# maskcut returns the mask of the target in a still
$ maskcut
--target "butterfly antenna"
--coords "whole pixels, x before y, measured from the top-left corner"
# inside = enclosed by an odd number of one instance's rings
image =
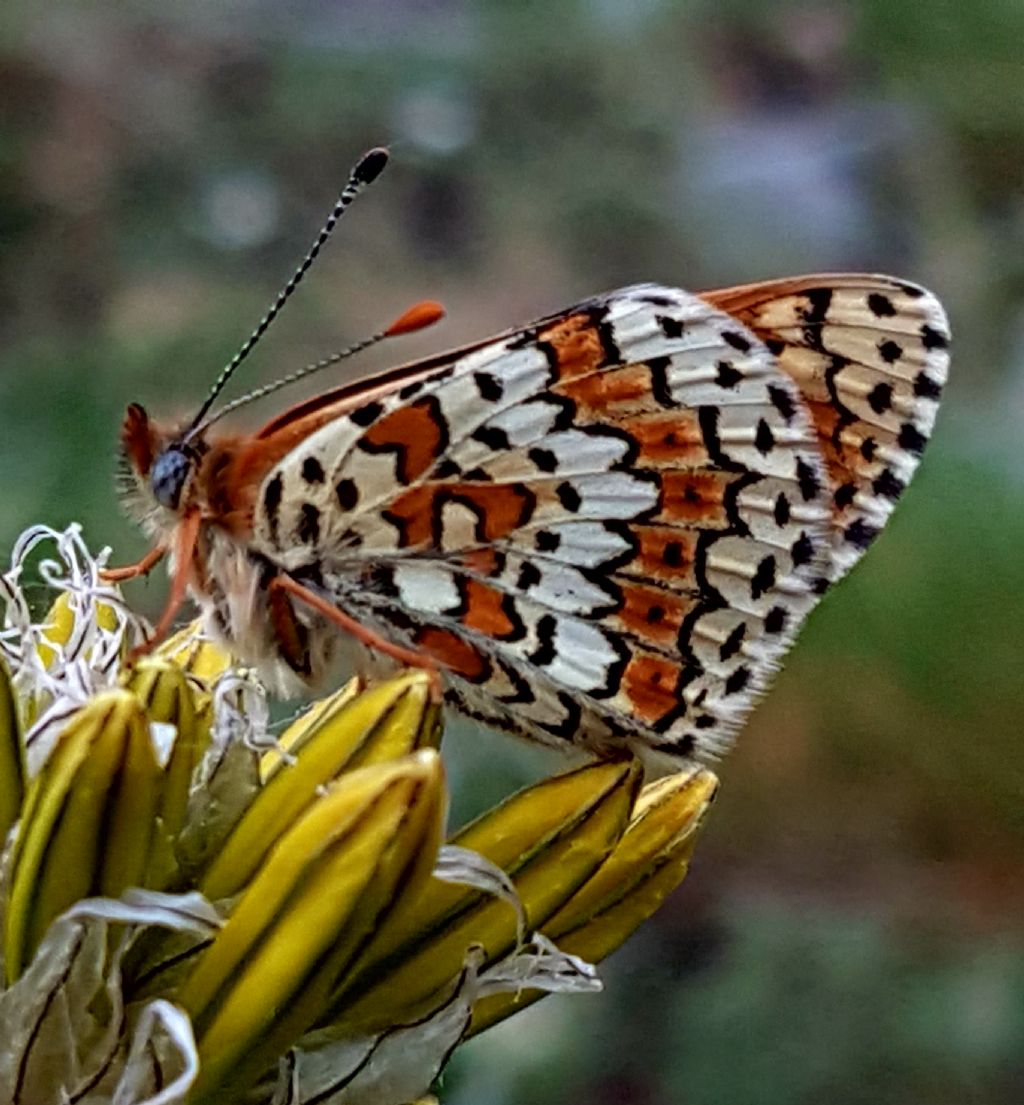
[[[355,166],[333,209],[306,255],[252,333],[228,364],[222,369],[207,398],[196,415],[186,435],[186,439],[194,437],[210,408],[235,371],[249,354],[294,292],[331,234],[343,214],[362,191],[377,178],[386,165],[389,155],[384,147],[376,147],[365,153]]]
[[[421,301],[405,312],[385,329],[346,348],[308,365],[271,383],[261,386],[230,402],[191,431],[191,435],[199,435],[231,412],[344,360],[388,338],[421,330],[432,325],[445,316],[444,307],[433,301]]]

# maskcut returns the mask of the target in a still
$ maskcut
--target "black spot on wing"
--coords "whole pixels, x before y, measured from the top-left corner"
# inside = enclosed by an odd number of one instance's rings
[[[833,293],[832,289],[825,287],[810,289],[805,293],[806,305],[801,312],[803,320],[806,324],[817,325],[823,323],[826,319],[829,308],[831,304]]]
[[[749,684],[751,673],[749,669],[744,666],[740,666],[728,676],[725,683],[724,690],[726,696],[741,692]]]
[[[759,564],[751,581],[750,587],[752,599],[756,601],[762,597],[776,583],[777,567],[775,558],[770,555],[763,558]]]
[[[901,425],[897,440],[898,446],[915,455],[921,455],[927,443],[927,437],[911,423],[905,423]]]
[[[872,487],[876,494],[895,502],[904,491],[906,485],[887,468],[873,481]]]
[[[325,476],[324,470],[321,464],[317,458],[311,456],[304,459],[301,470],[302,477],[308,484],[319,484],[323,483]]]
[[[537,621],[536,632],[539,645],[529,657],[531,664],[546,666],[552,663],[556,656],[555,637],[557,626],[557,621],[553,614],[545,614]]]
[[[791,545],[790,553],[794,566],[798,567],[810,562],[813,559],[815,551],[814,543],[806,532],[803,532],[799,538]]]
[[[517,590],[524,591],[541,582],[542,576],[538,567],[530,561],[524,561],[519,571],[516,583]]]
[[[646,293],[638,297],[640,301],[656,307],[668,308],[679,305],[676,300],[667,296],[655,293]]]
[[[279,514],[283,490],[283,484],[281,475],[277,474],[266,485],[263,497],[263,506],[266,515],[272,541],[277,542],[278,536]]]
[[[942,387],[939,382],[928,376],[926,372],[922,371],[915,377],[914,384],[914,392],[917,397],[937,400],[941,397]]]
[[[793,399],[786,389],[780,386],[774,384],[767,386],[770,400],[784,420],[789,424],[796,412],[796,406]]]
[[[534,446],[528,452],[528,456],[530,460],[539,470],[549,473],[556,471],[558,467],[558,459],[556,455],[552,450],[538,446]]]
[[[726,389],[734,389],[742,380],[742,373],[737,370],[730,361],[720,360],[717,364],[716,381],[719,386]]]
[[[491,402],[500,400],[504,393],[504,386],[498,378],[487,372],[479,371],[473,374],[480,398]]]
[[[788,614],[785,608],[780,606],[776,606],[771,608],[765,616],[764,625],[765,634],[774,635],[782,632],[785,628],[788,621]]]
[[[755,448],[765,457],[771,452],[775,445],[775,439],[770,427],[764,419],[759,419],[754,440]]]
[[[896,309],[891,300],[883,294],[875,292],[868,295],[867,300],[867,304],[870,311],[878,318],[893,317],[896,313]]]
[[[335,488],[336,495],[340,508],[344,511],[349,512],[354,509],[358,502],[359,498],[358,486],[353,479],[347,477],[340,480]]]
[[[888,364],[892,364],[899,360],[903,354],[903,349],[901,345],[892,339],[888,339],[878,344],[878,348],[879,356]]]
[[[317,544],[320,534],[320,510],[311,503],[303,503],[300,510],[296,531],[296,539],[300,542],[306,544]]]
[[[400,400],[405,401],[414,397],[422,390],[425,380],[415,380],[401,387],[397,394]]]
[[[369,426],[379,418],[383,411],[383,407],[381,403],[373,401],[356,408],[347,415],[351,421],[357,425],[364,428]]]
[[[462,470],[458,464],[450,457],[443,457],[435,466],[432,474],[434,478],[438,480],[454,478],[462,476]]]
[[[852,504],[857,490],[855,483],[845,483],[836,488],[834,495],[835,506],[841,510]]]
[[[681,542],[677,541],[667,541],[663,547],[662,552],[662,560],[665,565],[669,567],[680,567],[683,563],[683,546]]]
[[[510,448],[510,442],[506,431],[498,427],[484,425],[477,428],[471,435],[474,440],[496,451],[503,451]]]
[[[949,344],[948,336],[935,329],[927,324],[921,326],[920,334],[924,347],[929,350],[947,348]]]
[[[891,384],[884,382],[879,382],[867,396],[867,403],[876,414],[882,414],[891,408],[893,392],[893,388]]]
[[[844,530],[844,537],[849,543],[862,550],[867,548],[879,533],[879,528],[871,525],[858,518]]]
[[[801,494],[805,501],[809,501],[817,497],[821,491],[821,482],[815,470],[802,458],[798,457],[796,461],[796,471],[798,484]]]
[[[731,346],[741,352],[748,352],[751,347],[750,341],[744,336],[737,332],[727,330],[722,333],[723,339]]]
[[[740,650],[746,631],[746,624],[740,621],[726,639],[721,645],[719,651],[719,656],[722,661],[728,660]]]
[[[562,506],[568,511],[575,514],[580,508],[582,501],[581,497],[578,491],[570,481],[564,481],[554,490]]]

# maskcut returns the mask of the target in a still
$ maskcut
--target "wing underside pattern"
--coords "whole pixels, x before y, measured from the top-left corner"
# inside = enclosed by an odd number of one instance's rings
[[[266,479],[258,499],[254,537],[258,551],[288,571],[313,573],[334,602],[385,637],[422,649],[442,663],[455,705],[490,724],[543,740],[577,742],[605,753],[627,747],[684,756],[721,751],[764,685],[831,572],[832,494],[816,431],[795,381],[780,370],[771,349],[744,323],[687,292],[652,285],[623,289],[485,345],[330,422],[293,451]]]
[[[930,434],[948,363],[946,317],[930,292],[888,277],[822,275],[696,295],[652,284],[626,288],[404,374],[311,434],[266,477],[257,498],[253,537],[256,550],[281,568],[312,580],[333,602],[379,635],[432,655],[445,671],[450,701],[473,718],[538,740],[577,743],[607,755],[623,748],[684,757],[715,754],[726,747],[821,592],[856,561],[887,519]]]

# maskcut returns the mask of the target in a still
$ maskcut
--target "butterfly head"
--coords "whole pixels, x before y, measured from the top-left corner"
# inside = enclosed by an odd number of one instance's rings
[[[139,404],[131,404],[127,409],[121,431],[121,449],[124,468],[122,486],[130,507],[142,507],[131,512],[151,515],[162,510],[177,515],[194,499],[194,484],[206,446],[202,437],[190,437],[183,428],[166,429],[152,422],[144,409]]]
[[[194,470],[196,458],[195,453],[183,444],[172,444],[155,457],[149,477],[150,488],[154,497],[160,505],[171,511],[177,511],[181,502],[182,495]]]

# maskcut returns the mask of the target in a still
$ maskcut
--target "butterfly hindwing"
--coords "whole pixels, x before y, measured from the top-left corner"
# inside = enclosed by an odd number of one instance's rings
[[[759,336],[777,357],[779,367],[797,384],[818,433],[833,502],[833,559],[828,579],[835,580],[849,570],[879,533],[914,472],[931,432],[948,369],[949,329],[945,314],[936,297],[922,287],[882,275],[825,274],[744,286],[703,294],[708,302],[737,317]]]

